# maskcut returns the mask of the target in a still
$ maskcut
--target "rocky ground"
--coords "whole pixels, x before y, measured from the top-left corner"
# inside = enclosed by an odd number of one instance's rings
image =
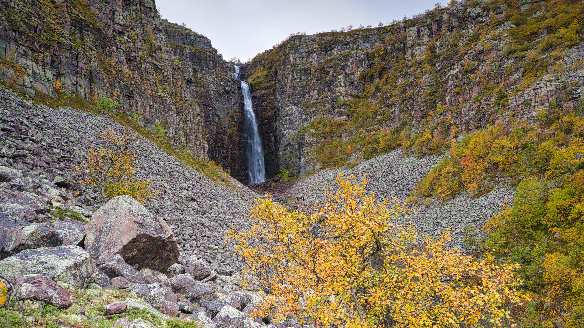
[[[277,195],[277,199],[297,209],[306,210],[317,208],[325,199],[327,193],[334,189],[336,176],[340,174],[354,177],[358,180],[368,179],[368,191],[375,193],[381,199],[392,201],[405,202],[416,185],[441,158],[434,156],[418,158],[405,155],[400,149],[382,156],[366,161],[351,169],[339,169],[325,170],[301,180],[296,183],[283,194]],[[420,201],[408,206],[410,210],[400,219],[404,222],[414,224],[420,232],[434,236],[438,236],[445,231],[450,231],[453,238],[454,245],[462,247],[466,238],[478,237],[484,223],[504,206],[513,200],[513,190],[502,185],[484,196],[473,198],[467,194],[463,193],[451,200],[444,202],[434,200]]]
[[[91,326],[94,321],[105,327],[190,327],[194,324],[206,327],[256,327],[268,325],[266,320],[252,319],[250,312],[261,299],[258,294],[239,285],[239,270],[242,266],[223,236],[230,229],[242,229],[247,226],[249,209],[257,194],[232,179],[226,184],[218,183],[187,167],[132,131],[126,131],[135,139],[132,146],[137,155],[137,175],[151,181],[155,196],[143,205],[126,196],[107,201],[96,191],[80,183],[79,167],[84,160],[89,148],[100,144],[102,131],[111,128],[121,132],[124,128],[107,118],[69,109],[55,109],[31,104],[5,91],[0,91],[0,275],[13,284],[12,307],[20,307],[13,320],[26,320],[21,325],[44,326],[38,319],[51,320],[64,327]],[[335,185],[335,177],[340,173],[370,180],[367,188],[381,198],[404,201],[423,176],[439,161],[439,157],[410,158],[399,151],[395,151],[350,169],[325,170],[297,182],[276,195],[277,199],[293,208],[309,211],[321,204],[327,194]],[[401,219],[414,224],[424,233],[436,235],[446,230],[452,230],[455,245],[462,246],[469,231],[479,231],[483,223],[513,198],[513,192],[503,186],[488,194],[475,199],[463,194],[447,202],[430,201],[413,205]],[[47,310],[38,304],[51,304],[56,311],[46,314]]]
[[[223,236],[230,229],[240,229],[246,226],[249,207],[256,195],[233,179],[226,185],[217,183],[189,168],[130,131],[135,138],[133,145],[137,157],[137,173],[140,178],[151,180],[155,196],[143,206],[129,197],[116,198],[107,203],[96,191],[81,184],[78,169],[90,147],[99,145],[101,132],[110,128],[120,131],[124,128],[106,118],[70,109],[53,109],[32,104],[4,91],[0,91],[0,257],[0,274],[13,284],[13,302],[43,301],[65,310],[59,314],[59,325],[69,327],[101,320],[119,319],[119,327],[138,327],[140,323],[132,324],[123,313],[148,312],[148,317],[160,318],[158,326],[164,327],[166,322],[178,317],[187,322],[193,320],[206,327],[253,326],[262,325],[249,318],[250,306],[258,297],[238,286],[237,272],[241,265]],[[103,304],[91,304],[79,310],[79,302],[89,290],[103,296]],[[106,317],[96,317],[93,307],[104,307]]]

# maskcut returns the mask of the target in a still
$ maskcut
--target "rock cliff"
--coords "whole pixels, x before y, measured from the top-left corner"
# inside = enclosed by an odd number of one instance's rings
[[[498,121],[533,118],[538,110],[551,104],[573,108],[580,105],[581,96],[584,91],[583,44],[578,36],[581,29],[581,6],[571,1],[455,1],[445,8],[436,8],[421,15],[382,27],[308,35],[294,35],[278,46],[254,58],[244,69],[251,84],[266,148],[268,172],[271,176],[283,170],[300,176],[322,168],[356,164],[389,151],[405,139],[415,140],[425,144],[425,151],[432,148],[435,154],[443,149],[432,144],[442,144],[464,133]]]
[[[81,107],[89,103],[118,104],[121,111],[137,120],[142,126],[163,131],[177,148],[187,148],[195,157],[214,160],[237,177],[245,177],[245,169],[240,144],[241,98],[238,84],[233,77],[231,65],[222,59],[207,38],[185,28],[161,19],[152,0],[99,1],[95,0],[38,1],[34,0],[17,1],[1,0],[0,5],[0,81],[6,86],[39,102]]]

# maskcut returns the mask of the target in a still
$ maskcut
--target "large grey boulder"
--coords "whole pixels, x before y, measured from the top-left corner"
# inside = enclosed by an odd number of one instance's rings
[[[56,281],[67,283],[74,287],[82,288],[92,281],[96,268],[89,254],[84,250],[77,246],[60,246],[52,248],[42,248],[26,250],[0,261],[0,275],[11,281],[15,281],[19,277],[35,274],[41,274]]]
[[[91,222],[86,227],[86,233],[85,245],[90,254],[100,262],[106,261],[113,256],[117,254],[121,255],[125,262],[139,269],[146,268],[164,272],[173,264],[177,262],[179,255],[178,246],[170,227],[161,219],[154,216],[141,204],[129,196],[121,196],[112,199],[100,208],[93,214]]]

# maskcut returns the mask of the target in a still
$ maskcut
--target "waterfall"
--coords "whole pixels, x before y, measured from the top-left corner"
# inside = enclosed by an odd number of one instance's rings
[[[244,122],[245,134],[247,138],[246,151],[249,181],[251,185],[256,185],[265,182],[265,163],[262,143],[253,107],[250,88],[248,83],[240,80],[240,70],[239,66],[235,66],[235,78],[241,82],[241,88],[244,100]]]

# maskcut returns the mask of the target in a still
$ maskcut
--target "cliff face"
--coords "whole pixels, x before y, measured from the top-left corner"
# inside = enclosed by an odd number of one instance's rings
[[[305,36],[294,36],[273,49],[257,56],[246,66],[246,74],[251,83],[267,151],[267,163],[271,176],[284,169],[294,174],[305,174],[323,167],[355,164],[405,144],[425,152],[439,152],[452,139],[464,133],[495,122],[513,119],[533,119],[540,108],[558,105],[573,108],[581,105],[581,96],[584,92],[584,46],[582,37],[584,8],[580,2],[551,0],[526,2],[494,0],[456,2],[445,8],[437,8],[422,15],[383,27]]]
[[[0,0],[0,81],[11,89],[27,94],[37,100],[52,99],[68,105],[86,102],[97,103],[112,100],[119,103],[121,110],[144,126],[165,133],[176,147],[188,149],[195,156],[216,161],[238,178],[246,175],[240,144],[241,98],[238,83],[234,80],[231,65],[223,60],[207,38],[160,18],[153,0],[123,0],[109,1],[87,0],[26,0],[22,1]]]

